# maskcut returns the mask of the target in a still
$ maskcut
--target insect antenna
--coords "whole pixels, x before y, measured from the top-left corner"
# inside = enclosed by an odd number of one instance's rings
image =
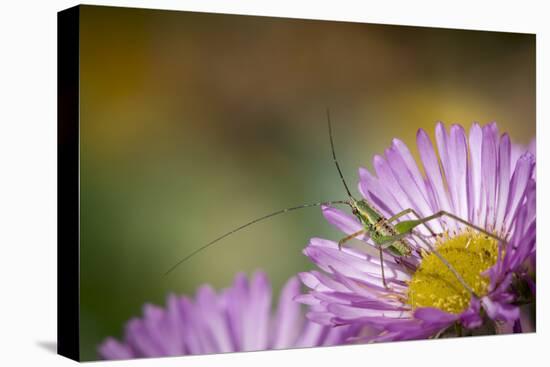
[[[337,159],[334,147],[331,124],[330,111],[327,107],[327,116],[329,135],[333,160],[335,164],[343,184],[348,195],[348,197],[354,201],[356,201],[353,197],[348,187],[343,175]]]
[[[348,201],[338,200],[336,201],[329,201],[306,204],[298,206],[283,209],[263,216],[255,219],[232,230],[220,236],[208,243],[198,248],[185,257],[180,260],[169,269],[164,275],[165,276],[169,274],[173,271],[180,265],[190,259],[197,254],[211,246],[212,246],[221,240],[247,227],[259,222],[275,216],[300,209],[315,207],[323,205],[344,204],[349,205]]]

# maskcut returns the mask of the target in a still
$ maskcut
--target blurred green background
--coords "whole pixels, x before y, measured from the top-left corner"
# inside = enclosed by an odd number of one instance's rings
[[[193,258],[167,277],[162,276],[178,259],[224,232],[271,211],[303,203],[344,198],[344,192],[331,159],[324,110],[331,108],[337,152],[347,179],[356,187],[358,166],[371,167],[372,155],[383,151],[395,136],[405,141],[416,154],[415,133],[420,126],[432,133],[436,121],[464,123],[497,121],[501,130],[510,132],[512,141],[526,145],[535,134],[535,35],[531,35],[196,13],[85,6],[81,7],[81,354],[83,359],[97,359],[96,345],[109,335],[121,337],[126,319],[140,315],[144,302],[164,304],[168,292],[193,294],[197,286],[207,282],[218,288],[228,286],[237,272],[264,269],[270,277],[276,294],[288,277],[313,267],[301,252],[312,235],[338,239],[342,235],[328,226],[317,207],[287,214],[244,230]]]

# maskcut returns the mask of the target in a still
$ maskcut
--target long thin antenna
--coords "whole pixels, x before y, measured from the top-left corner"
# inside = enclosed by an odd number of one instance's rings
[[[329,134],[333,159],[334,162],[338,171],[340,177],[343,183],[349,197],[351,199],[355,200],[352,195],[350,191],[344,178],[338,162],[336,157],[333,140],[331,124],[330,113],[329,109],[327,107],[327,117]]]
[[[266,215],[253,220],[230,231],[226,233],[206,244],[198,248],[172,266],[164,275],[165,276],[172,272],[174,270],[180,265],[194,256],[200,252],[213,245],[224,238],[249,226],[256,223],[280,214],[300,209],[319,206],[323,205],[344,204],[349,205],[347,201],[340,200],[336,201],[330,201],[314,203],[310,204],[306,204],[294,207],[287,208]]]

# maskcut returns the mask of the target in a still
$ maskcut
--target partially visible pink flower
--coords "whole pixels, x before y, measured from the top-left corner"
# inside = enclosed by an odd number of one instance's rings
[[[375,175],[361,167],[359,187],[362,196],[377,207],[387,218],[411,207],[423,217],[445,210],[505,239],[508,245],[499,252],[497,242],[445,216],[428,223],[434,232],[444,234],[437,238],[425,237],[432,247],[437,247],[459,271],[475,285],[480,298],[470,296],[440,260],[436,260],[429,248],[417,236],[406,239],[413,249],[411,256],[402,259],[385,252],[384,265],[388,289],[383,286],[377,249],[366,236],[360,237],[367,245],[365,250],[346,248],[340,252],[336,242],[316,238],[312,239],[304,252],[322,271],[310,271],[299,275],[310,291],[297,299],[314,307],[307,315],[311,320],[327,325],[366,325],[379,329],[379,335],[368,340],[382,341],[426,338],[438,334],[456,323],[467,329],[479,328],[485,321],[483,314],[492,320],[513,325],[519,322],[519,309],[515,304],[519,297],[513,283],[523,276],[526,260],[535,256],[536,232],[534,157],[530,152],[517,153],[507,133],[500,135],[495,122],[482,127],[474,123],[467,136],[461,125],[452,125],[449,133],[440,122],[435,130],[437,153],[425,130],[418,130],[417,141],[422,167],[417,165],[407,146],[396,138],[383,156],[374,156]],[[362,226],[355,217],[332,207],[323,207],[323,214],[328,221],[347,235],[361,230]],[[423,237],[431,234],[425,227],[417,227]],[[417,219],[410,214],[398,220]],[[535,283],[528,279],[534,295]]]
[[[516,144],[512,144],[511,149],[511,161],[512,163],[511,168],[513,169],[515,166],[515,164],[522,155],[527,152],[531,153],[535,158],[536,156],[536,140],[534,137],[530,142],[529,144],[525,145]],[[533,178],[536,179],[536,170],[533,170]]]
[[[536,157],[536,140],[534,137],[527,145],[513,144],[512,143],[511,150],[511,161],[515,163],[520,157],[522,155],[526,152],[528,152],[532,154],[532,155]]]
[[[282,290],[276,311],[271,311],[272,293],[268,279],[264,273],[258,272],[249,281],[243,273],[236,276],[232,286],[218,293],[208,285],[201,286],[193,299],[186,296],[168,295],[167,305],[162,307],[146,304],[143,309],[143,317],[132,319],[127,323],[123,342],[109,337],[99,347],[99,353],[103,359],[122,359],[216,353],[323,346],[342,344],[349,337],[354,335],[351,327],[326,327],[306,320],[301,311],[301,305],[293,300],[300,292],[300,281],[294,277],[289,280]]]

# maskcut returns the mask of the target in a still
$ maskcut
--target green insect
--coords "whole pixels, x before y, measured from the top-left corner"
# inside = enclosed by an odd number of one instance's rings
[[[441,211],[426,217],[421,217],[413,208],[406,209],[388,218],[384,217],[374,205],[365,199],[357,200],[353,197],[345,180],[336,156],[333,139],[330,114],[327,109],[328,129],[333,160],[348,197],[348,200],[335,200],[302,205],[283,209],[255,219],[228,232],[195,250],[172,266],[165,274],[169,274],[180,265],[202,251],[234,233],[254,224],[267,219],[281,214],[300,209],[325,205],[346,205],[350,207],[353,214],[364,228],[343,238],[337,243],[340,249],[347,242],[361,235],[369,236],[378,249],[380,258],[382,284],[387,287],[384,270],[383,253],[386,251],[398,258],[411,256],[413,246],[407,241],[407,237],[414,235],[422,241],[445,265],[472,296],[477,297],[473,290],[451,264],[419,233],[415,229],[422,225],[430,232],[430,236],[434,237],[438,235],[431,229],[427,223],[435,219],[446,216],[459,222],[496,240],[500,243],[506,243],[503,239],[449,212]],[[398,219],[408,214],[413,215],[416,219],[402,221],[392,224]]]

